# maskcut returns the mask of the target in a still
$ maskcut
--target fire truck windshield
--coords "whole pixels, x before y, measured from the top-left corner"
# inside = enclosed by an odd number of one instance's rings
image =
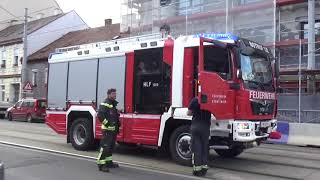
[[[265,91],[274,91],[273,85],[272,82],[272,72],[271,63],[266,56],[258,55],[247,56],[241,54],[241,64],[242,78],[244,82],[247,89],[251,89]]]

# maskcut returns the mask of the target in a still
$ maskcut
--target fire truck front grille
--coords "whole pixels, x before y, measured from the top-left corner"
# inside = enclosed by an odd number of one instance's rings
[[[271,100],[250,100],[251,102],[251,106],[253,114],[254,115],[270,115],[272,114],[274,110],[274,106],[275,102]]]

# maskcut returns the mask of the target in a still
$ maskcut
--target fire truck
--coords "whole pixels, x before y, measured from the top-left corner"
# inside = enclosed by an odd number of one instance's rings
[[[117,88],[118,109],[122,112],[120,116],[121,126],[117,141],[120,145],[133,144],[167,150],[171,155],[174,161],[185,165],[190,164],[191,158],[190,141],[191,143],[190,127],[192,117],[187,115],[188,105],[192,98],[197,97],[199,101],[201,109],[211,111],[210,148],[215,150],[218,155],[225,157],[234,157],[242,153],[245,149],[257,146],[269,138],[279,138],[276,134],[277,122],[276,118],[277,108],[276,90],[277,70],[275,61],[269,48],[255,42],[237,37],[231,34],[225,34],[204,33],[194,35],[182,36],[175,38],[169,36],[164,38],[161,34],[154,34],[113,40],[57,49],[49,58],[48,91],[47,97],[48,103],[46,114],[46,124],[59,134],[65,134],[68,143],[78,150],[87,150],[93,147],[102,136],[99,121],[96,116],[97,108],[106,96],[107,88]]]

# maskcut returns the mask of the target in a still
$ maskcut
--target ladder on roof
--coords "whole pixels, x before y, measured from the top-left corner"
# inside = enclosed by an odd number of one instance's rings
[[[128,44],[136,42],[141,42],[151,40],[157,40],[164,39],[161,33],[154,33],[156,34],[152,34],[136,36],[126,38],[122,38],[108,41],[105,41],[93,43],[79,45],[66,47],[61,48],[57,48],[56,51],[57,52],[61,53],[64,52],[77,50],[86,49],[98,47],[104,47],[114,45],[118,45],[128,43]]]

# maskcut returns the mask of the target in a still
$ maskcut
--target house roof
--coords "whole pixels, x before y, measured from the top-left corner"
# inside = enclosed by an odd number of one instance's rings
[[[84,44],[97,42],[106,41],[110,40],[116,36],[127,37],[128,35],[129,34],[120,33],[120,24],[113,24],[111,25],[94,28],[92,28],[70,32],[65,35],[59,39],[55,41],[43,48],[32,54],[28,57],[28,62],[38,60],[47,60],[50,53],[54,52],[56,48],[61,48],[70,46],[74,46]]]
[[[13,25],[6,28],[0,31],[0,45],[4,45],[13,43],[18,42],[22,42],[23,35],[24,29],[24,24],[16,24],[18,25]],[[28,34],[29,34],[43,27],[53,21],[64,15],[65,14],[60,14],[58,15],[52,16],[36,20],[32,21],[28,23],[28,28],[27,30]]]

